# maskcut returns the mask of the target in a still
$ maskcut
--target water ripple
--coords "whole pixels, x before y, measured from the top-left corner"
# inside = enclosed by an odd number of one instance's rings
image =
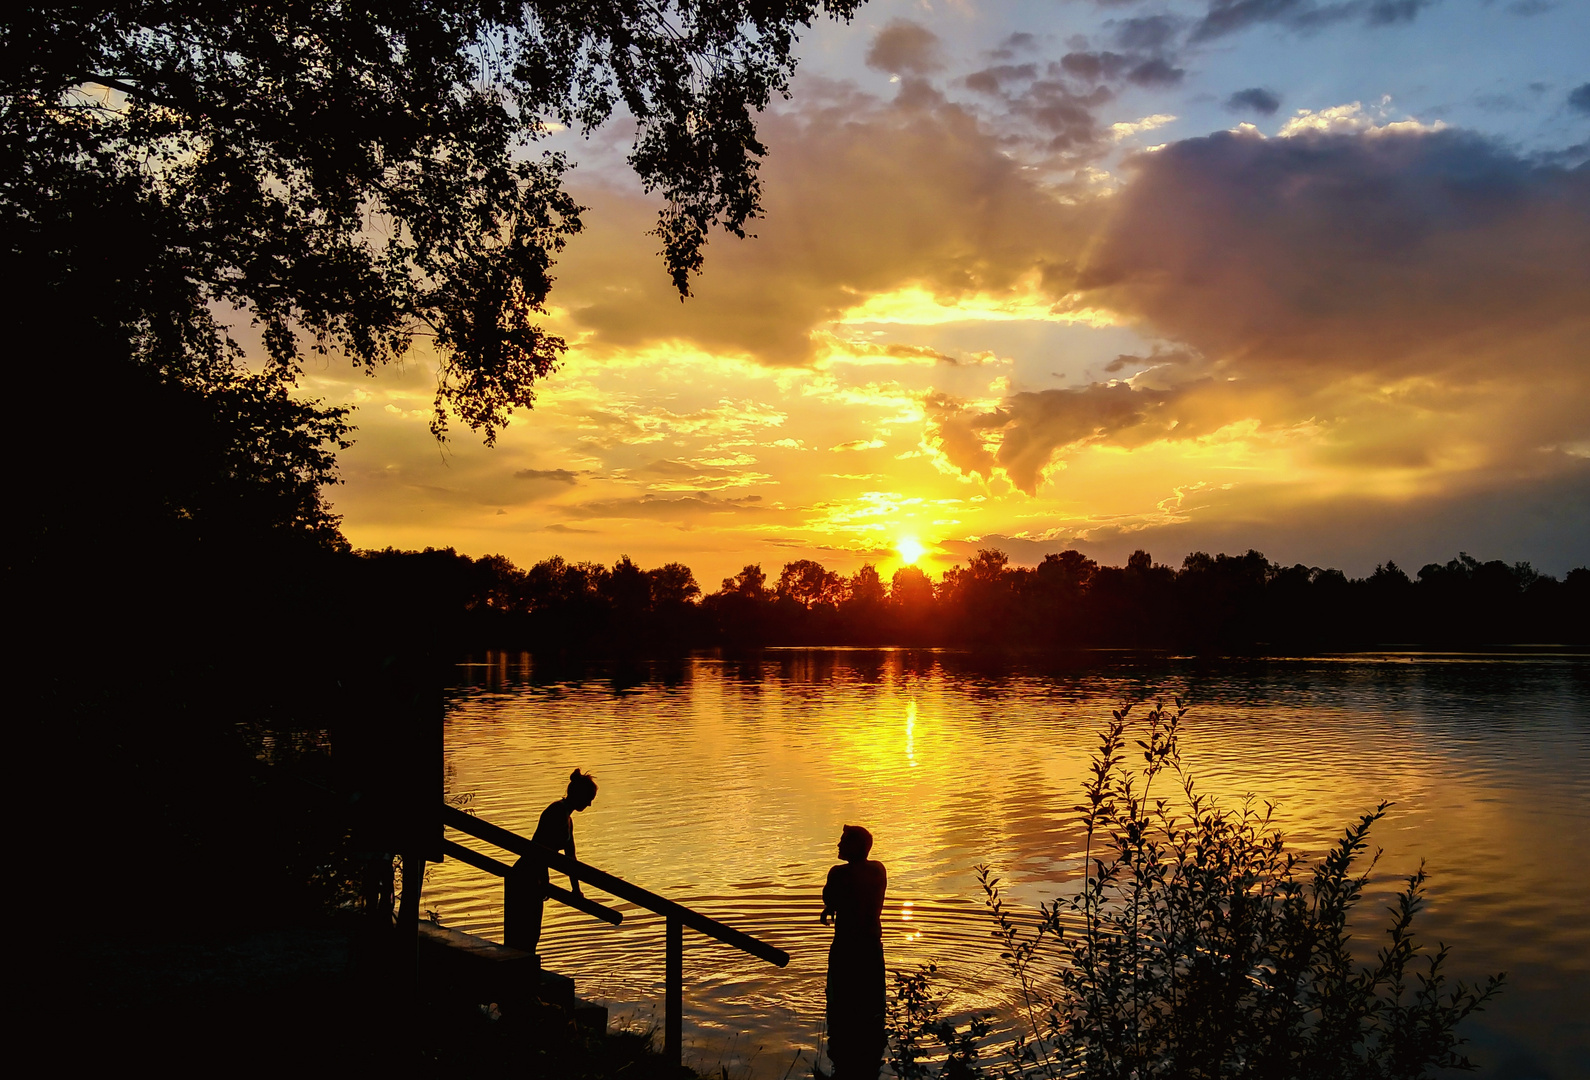
[[[1453,946],[1453,972],[1469,979],[1499,968],[1511,971],[1509,992],[1471,1028],[1479,1055],[1535,1061],[1536,1075],[1570,1076],[1587,1051],[1577,1008],[1590,998],[1590,662],[1556,654],[1483,657],[1398,654],[1224,663],[1128,657],[1097,668],[1050,671],[941,653],[788,650],[744,662],[702,657],[641,670],[546,671],[519,655],[461,669],[446,719],[446,787],[490,821],[527,834],[576,766],[595,772],[602,787],[595,806],[575,819],[580,857],[789,951],[785,970],[686,932],[686,1032],[699,1064],[782,1077],[794,1050],[818,1047],[828,935],[818,923],[819,892],[841,824],[867,824],[891,876],[884,939],[891,968],[938,963],[954,1009],[992,1009],[1013,1023],[1012,995],[991,942],[974,868],[992,865],[1015,904],[1030,907],[1073,890],[1083,843],[1073,808],[1099,726],[1119,702],[1182,694],[1192,702],[1182,752],[1199,788],[1229,805],[1274,803],[1275,821],[1298,851],[1320,854],[1350,821],[1385,799],[1395,804],[1373,834],[1384,853],[1363,910],[1374,917],[1423,859],[1432,873],[1423,934]],[[652,914],[617,901],[626,923],[617,929],[549,904],[543,960],[620,1014],[647,1023],[662,995],[663,925]],[[423,902],[447,924],[497,938],[501,924],[501,881],[451,861],[430,869]]]

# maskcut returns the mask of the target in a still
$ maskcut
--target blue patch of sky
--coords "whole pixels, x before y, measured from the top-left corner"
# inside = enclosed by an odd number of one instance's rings
[[[1546,6],[1479,0],[1445,0],[1418,10],[1412,18],[1374,26],[1361,16],[1302,31],[1277,23],[1260,23],[1189,47],[1185,35],[1209,9],[1203,2],[1098,4],[1089,0],[929,5],[916,0],[872,0],[851,25],[818,23],[802,44],[802,75],[851,80],[864,90],[886,97],[891,91],[888,74],[867,70],[864,58],[871,38],[894,18],[907,19],[928,27],[940,37],[949,65],[935,80],[941,85],[990,63],[989,54],[1014,32],[1033,34],[1038,48],[1025,59],[1057,60],[1083,37],[1090,49],[1121,48],[1119,35],[1126,19],[1169,14],[1187,28],[1172,60],[1187,73],[1178,87],[1125,87],[1099,117],[1105,124],[1155,113],[1174,113],[1180,121],[1156,134],[1154,142],[1228,128],[1238,120],[1223,106],[1234,91],[1263,86],[1279,93],[1283,106],[1272,118],[1257,118],[1262,131],[1273,132],[1300,108],[1319,110],[1358,101],[1367,107],[1390,95],[1389,118],[1444,122],[1500,138],[1524,151],[1548,150],[1585,140],[1587,114],[1568,106],[1568,95],[1590,76],[1590,3],[1573,0]],[[973,97],[950,86],[952,97]]]
[[[1103,126],[1157,113],[1174,113],[1178,122],[1132,140],[1131,145],[1145,145],[1222,130],[1246,119],[1271,134],[1299,109],[1320,110],[1359,101],[1369,108],[1389,94],[1388,118],[1443,122],[1504,140],[1524,152],[1549,151],[1584,142],[1590,135],[1590,113],[1570,106],[1569,95],[1590,79],[1590,1],[1569,0],[1547,5],[1489,0],[1440,0],[1404,21],[1372,26],[1360,17],[1305,31],[1265,22],[1188,47],[1184,39],[1209,7],[1202,1],[1101,3],[1085,0],[931,4],[918,0],[870,0],[850,24],[819,20],[804,34],[792,106],[800,109],[803,88],[818,79],[841,80],[885,100],[897,90],[888,73],[868,69],[864,58],[875,35],[895,18],[929,27],[941,39],[946,65],[932,80],[954,99],[990,105],[955,81],[998,60],[991,55],[1015,33],[1031,34],[1034,46],[1013,60],[1056,61],[1073,48],[1118,49],[1125,20],[1168,14],[1184,27],[1171,59],[1186,72],[1179,86],[1119,86],[1117,99],[1098,111]],[[566,151],[584,176],[631,191],[639,186],[624,161],[629,149],[629,124],[621,117],[590,138],[565,131],[536,148]],[[1225,106],[1233,93],[1258,86],[1278,93],[1282,107],[1272,116],[1235,113]]]

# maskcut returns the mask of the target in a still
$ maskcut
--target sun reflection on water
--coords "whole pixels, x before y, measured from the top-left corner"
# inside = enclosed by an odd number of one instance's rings
[[[471,793],[481,817],[526,833],[576,764],[597,774],[601,795],[575,823],[582,858],[788,950],[792,963],[782,971],[696,938],[687,938],[686,1041],[750,1023],[768,1048],[817,1045],[830,931],[818,925],[821,886],[842,824],[865,824],[877,839],[873,855],[889,868],[883,942],[890,969],[937,963],[957,1009],[1006,1009],[973,868],[991,864],[1023,910],[1073,891],[1084,843],[1073,808],[1100,723],[1120,701],[1188,692],[1193,700],[1183,751],[1201,790],[1235,806],[1247,795],[1279,801],[1279,821],[1298,850],[1317,855],[1349,819],[1384,797],[1397,803],[1375,839],[1387,849],[1363,909],[1376,918],[1397,878],[1427,858],[1434,875],[1424,935],[1451,944],[1464,978],[1503,968],[1519,974],[1513,989],[1477,1022],[1524,1032],[1561,1034],[1565,1003],[1590,967],[1590,745],[1584,661],[1528,665],[1326,658],[1213,668],[1159,659],[1077,671],[978,666],[976,659],[913,651],[770,650],[759,659],[690,658],[635,682],[493,658],[465,674],[446,726],[447,794]],[[652,1009],[662,992],[662,922],[622,904],[626,922],[616,930],[562,908],[550,909],[541,950],[550,968],[575,977],[581,993],[625,1011]],[[449,860],[427,875],[424,903],[448,925],[493,937],[501,932],[501,882]]]
[[[905,732],[905,751],[908,764],[913,768],[917,766],[914,749],[914,732],[917,710],[917,704],[914,697],[907,702]]]

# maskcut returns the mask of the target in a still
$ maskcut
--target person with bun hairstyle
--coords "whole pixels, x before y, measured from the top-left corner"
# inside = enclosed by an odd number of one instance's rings
[[[885,1024],[886,990],[881,921],[888,875],[883,864],[868,858],[874,839],[864,827],[844,825],[837,852],[843,863],[830,869],[823,891],[824,908],[820,918],[825,925],[832,919],[836,930],[830,949],[826,990],[828,1039],[834,1080],[877,1080],[886,1046]]]
[[[506,880],[505,906],[504,944],[532,953],[536,951],[541,933],[545,899],[545,888],[549,881],[548,867],[538,860],[525,857],[516,862]],[[549,848],[565,852],[570,859],[577,859],[574,840],[572,814],[586,810],[594,801],[598,788],[593,776],[575,768],[570,777],[565,796],[549,805],[541,814],[531,840]],[[571,875],[569,888],[577,895],[582,895],[578,879]]]

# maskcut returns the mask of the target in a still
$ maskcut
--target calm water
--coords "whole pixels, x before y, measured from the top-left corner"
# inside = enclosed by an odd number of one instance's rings
[[[1506,969],[1509,989],[1465,1027],[1485,1077],[1590,1077],[1590,656],[1543,653],[1498,656],[1397,654],[1225,663],[1105,656],[1076,667],[994,666],[955,653],[776,649],[749,661],[706,657],[626,667],[551,668],[524,654],[494,654],[460,667],[446,722],[446,786],[487,819],[527,835],[576,765],[597,774],[600,796],[574,823],[580,858],[787,949],[792,964],[779,969],[686,931],[685,1052],[698,1066],[756,1077],[803,1076],[820,1044],[827,930],[818,924],[819,893],[842,823],[866,824],[890,875],[884,942],[891,968],[936,961],[955,1008],[1008,1010],[1009,991],[989,938],[973,867],[990,863],[1025,904],[1055,897],[1073,874],[1080,841],[1073,807],[1096,734],[1116,703],[1180,694],[1191,701],[1182,759],[1203,789],[1233,802],[1249,794],[1271,801],[1295,849],[1317,854],[1354,817],[1387,798],[1396,805],[1372,836],[1383,850],[1363,938],[1377,946],[1383,902],[1423,858],[1432,875],[1420,938],[1452,945],[1452,973],[1469,979]],[[550,903],[542,958],[622,1021],[661,1020],[663,925],[650,914],[618,901],[627,921],[616,929]],[[501,881],[450,860],[430,869],[423,903],[449,925],[500,939]]]

